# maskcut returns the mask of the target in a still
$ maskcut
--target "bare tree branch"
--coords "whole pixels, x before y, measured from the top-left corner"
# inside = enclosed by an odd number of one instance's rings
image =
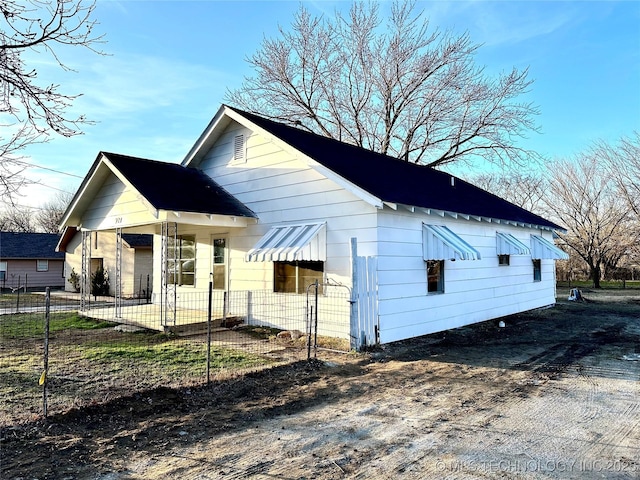
[[[66,209],[73,197],[72,193],[58,192],[53,199],[46,203],[39,209],[35,216],[35,224],[39,231],[46,233],[59,233],[59,224]]]
[[[37,70],[25,65],[24,55],[28,50],[48,53],[63,70],[71,70],[58,55],[58,47],[79,46],[101,54],[94,46],[103,42],[103,36],[93,32],[97,22],[92,19],[96,1],[74,0],[4,0],[0,4],[0,122],[3,133],[0,137],[0,193],[4,197],[13,198],[27,181],[23,175],[23,169],[14,162],[16,153],[33,142],[47,142],[51,131],[66,137],[81,134],[81,125],[92,124],[84,116],[70,117],[67,112],[78,95],[61,93],[60,85],[44,83],[39,79]],[[13,131],[8,137],[6,132]]]
[[[640,233],[637,216],[632,215],[630,206],[618,194],[615,180],[607,171],[601,158],[595,154],[594,149],[582,154],[574,161],[559,161],[553,164],[548,173],[549,188],[545,200],[548,208],[569,231],[565,234],[559,234],[565,244],[584,260],[589,267],[595,287],[599,287],[603,271],[607,267],[614,268],[622,258],[640,243]]]
[[[13,205],[0,213],[0,230],[12,232],[36,232],[37,228],[34,222],[34,211],[29,207],[21,207]]]
[[[599,142],[593,147],[594,155],[598,156],[605,164],[611,176],[616,182],[619,194],[626,200],[636,216],[640,216],[640,132],[634,132],[633,136],[622,137],[616,146],[606,142]]]
[[[333,18],[315,17],[302,5],[296,14],[289,32],[281,27],[279,37],[264,40],[260,49],[246,61],[254,68],[255,75],[247,78],[239,89],[227,92],[226,101],[247,110],[314,132],[372,150],[431,166],[438,166],[478,157],[499,165],[523,165],[540,158],[538,154],[517,146],[517,140],[537,128],[533,119],[538,113],[537,106],[519,100],[532,85],[527,70],[513,70],[496,78],[490,77],[474,63],[474,56],[479,46],[472,43],[468,34],[457,35],[429,28],[428,20],[416,8],[414,0],[395,0],[388,18],[382,19],[378,3],[354,2],[348,15],[337,13]]]

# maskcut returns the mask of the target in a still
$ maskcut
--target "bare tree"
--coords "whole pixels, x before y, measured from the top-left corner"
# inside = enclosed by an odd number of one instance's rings
[[[72,46],[81,46],[96,52],[95,45],[102,41],[102,36],[94,34],[96,23],[92,18],[95,7],[95,0],[88,3],[84,0],[1,0],[0,5],[0,127],[0,195],[11,201],[14,196],[27,181],[23,174],[25,166],[16,155],[28,144],[47,141],[51,132],[67,137],[79,134],[81,125],[90,123],[84,116],[68,116],[67,112],[73,101],[78,95],[66,94],[60,91],[60,85],[50,84],[39,78],[37,70],[26,65],[24,55],[29,51],[48,54],[63,70],[71,70],[62,60],[57,50]]]
[[[59,225],[63,215],[73,196],[71,193],[59,192],[53,199],[46,203],[39,209],[35,216],[35,222],[39,231],[47,233],[58,233],[59,229]]]
[[[35,232],[38,231],[34,222],[35,217],[32,209],[28,207],[20,207],[15,205],[11,205],[4,211],[0,213],[0,230],[11,232]]]
[[[548,208],[569,231],[565,234],[559,233],[563,242],[587,263],[595,287],[599,289],[604,267],[615,268],[619,260],[640,241],[640,235],[628,204],[618,195],[614,178],[607,173],[604,162],[591,150],[579,156],[573,161],[558,161],[549,168],[549,188],[545,200]]]
[[[619,193],[626,200],[636,216],[640,216],[640,132],[635,132],[632,136],[622,137],[617,145],[606,142],[598,142],[594,148],[594,154],[604,161],[611,175],[616,181]]]
[[[505,171],[507,172],[487,173],[477,175],[470,179],[471,183],[498,196],[532,212],[542,215],[547,211],[546,206],[544,202],[546,183],[544,176],[540,174],[537,175],[522,173],[514,171]]]
[[[337,12],[334,18],[313,17],[302,4],[295,15],[290,31],[280,28],[279,38],[264,39],[260,49],[246,61],[255,69],[255,76],[248,77],[239,89],[227,92],[226,101],[246,110],[365,148],[430,166],[435,166],[476,158],[499,164],[524,164],[538,158],[537,153],[516,146],[515,139],[537,129],[533,119],[538,112],[537,107],[519,99],[531,86],[527,70],[512,70],[493,79],[474,63],[474,56],[479,46],[472,43],[467,33],[460,35],[429,28],[428,20],[416,9],[414,0],[398,0],[393,3],[385,26],[377,3],[354,2],[347,17]]]

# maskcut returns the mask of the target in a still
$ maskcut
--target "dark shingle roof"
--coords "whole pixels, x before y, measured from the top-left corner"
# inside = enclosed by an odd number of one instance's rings
[[[153,235],[149,234],[122,234],[122,238],[129,246],[134,248],[147,247],[153,247]]]
[[[253,114],[229,107],[231,109],[349,181],[383,201],[411,206],[434,209],[478,216],[489,217],[558,229],[562,227],[458,178],[452,183],[452,175],[438,170],[401,160],[275,122]]]
[[[0,232],[0,258],[5,259],[64,259],[65,255],[64,252],[56,252],[55,249],[60,237],[56,234],[42,233],[6,232]]]
[[[253,212],[204,173],[197,169],[185,167],[181,165],[145,159],[118,154],[101,152],[156,209],[249,217],[256,217]]]

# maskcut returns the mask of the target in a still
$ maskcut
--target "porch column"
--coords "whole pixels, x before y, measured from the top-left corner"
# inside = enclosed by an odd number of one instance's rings
[[[122,228],[116,228],[116,236],[115,269],[115,318],[118,319],[122,318]]]
[[[80,294],[80,310],[84,312],[87,310],[90,299],[91,290],[90,287],[91,261],[91,231],[82,230],[81,259],[81,271]]]
[[[177,267],[177,223],[173,222],[163,222],[161,228],[161,300],[160,302],[162,326],[166,328],[176,324],[176,294],[175,275]]]

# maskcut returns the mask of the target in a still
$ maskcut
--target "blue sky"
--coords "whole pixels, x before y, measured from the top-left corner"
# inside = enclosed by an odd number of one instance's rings
[[[73,104],[73,111],[98,123],[85,127],[85,134],[67,139],[55,137],[47,144],[33,145],[24,150],[27,162],[67,173],[67,175],[30,167],[26,175],[42,184],[25,191],[18,204],[40,206],[60,190],[74,191],[101,150],[179,163],[222,103],[226,88],[235,89],[251,71],[244,59],[258,49],[264,36],[275,36],[279,25],[288,28],[299,1],[216,1],[98,0],[95,17],[108,42],[101,48],[110,55],[101,57],[78,48],[61,52],[63,61],[77,72],[61,72],[44,53],[31,53],[27,60],[48,82],[59,83],[63,92],[84,94]],[[542,130],[519,144],[536,150],[550,158],[571,156],[600,139],[613,142],[640,129],[640,1],[445,1],[418,2],[434,27],[460,33],[468,31],[473,42],[482,44],[475,61],[491,74],[527,67],[534,83],[526,99],[538,105],[542,113],[536,119]],[[304,2],[311,12],[331,15],[335,9],[349,9],[350,2],[320,1]]]

